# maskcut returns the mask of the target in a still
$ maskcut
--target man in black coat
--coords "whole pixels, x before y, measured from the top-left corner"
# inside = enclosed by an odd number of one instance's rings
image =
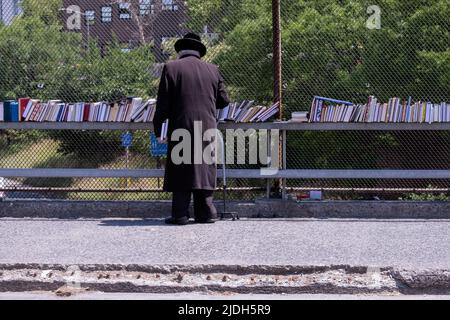
[[[209,161],[202,156],[200,160],[198,155],[211,146],[214,137],[207,141],[203,135],[212,129],[217,129],[216,114],[218,109],[223,109],[230,103],[225,90],[223,80],[217,66],[202,61],[201,59],[208,51],[197,34],[189,33],[175,43],[175,48],[179,56],[177,60],[169,62],[164,66],[159,88],[156,111],[154,120],[155,134],[160,138],[162,123],[169,118],[168,139],[168,156],[165,174],[164,191],[173,192],[172,217],[167,219],[165,223],[182,225],[187,224],[189,219],[189,207],[192,193],[194,197],[194,211],[196,223],[213,223],[217,216],[217,211],[213,203],[213,192],[216,188],[217,167],[215,161]],[[179,148],[180,143],[188,143],[189,148]],[[211,148],[210,153],[214,157],[215,149]]]

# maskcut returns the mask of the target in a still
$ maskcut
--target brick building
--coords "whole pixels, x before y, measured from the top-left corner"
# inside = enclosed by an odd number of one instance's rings
[[[92,37],[96,39],[102,48],[116,37],[126,48],[132,48],[144,43],[154,42],[154,48],[157,61],[161,62],[167,60],[167,54],[162,47],[162,42],[166,39],[182,36],[186,31],[184,26],[186,19],[184,1],[178,0],[132,0],[128,1],[108,0],[64,0],[63,14],[66,31],[82,32],[85,39]],[[75,25],[73,17],[78,14],[80,23]]]
[[[5,24],[10,24],[14,18],[16,16],[21,13],[20,2],[19,0],[0,0],[0,22],[4,23]]]

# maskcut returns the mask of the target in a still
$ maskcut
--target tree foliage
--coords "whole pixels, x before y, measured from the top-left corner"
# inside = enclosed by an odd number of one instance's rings
[[[87,48],[81,34],[72,32],[64,32],[59,10],[62,6],[62,1],[58,0],[37,1],[33,0],[24,0],[22,4],[23,14],[15,19],[11,25],[0,25],[0,100],[13,99],[28,96],[43,100],[60,99],[66,102],[90,101],[114,101],[126,96],[134,95],[146,98],[155,94],[157,81],[151,74],[154,62],[150,45],[145,45],[130,51],[125,51],[117,41],[113,41],[108,47],[101,50],[94,39],[90,39]],[[79,132],[75,135],[53,131],[46,134],[60,142],[60,153],[78,156],[79,159],[84,159],[86,154],[95,155],[99,145],[112,144],[117,146],[120,142],[120,133],[107,134],[100,132]],[[115,154],[105,154],[92,160],[101,162],[113,159]],[[17,135],[13,132],[8,132],[9,141]],[[20,141],[28,141],[28,135]]]
[[[313,94],[364,103],[368,95],[376,95],[382,102],[393,96],[438,102],[450,100],[450,2],[446,0],[379,0],[376,4],[380,7],[381,29],[368,29],[366,23],[371,14],[366,11],[373,1],[365,0],[281,0],[283,59],[283,91],[286,116],[293,110],[308,110]],[[155,96],[158,80],[152,74],[155,62],[148,44],[126,53],[116,40],[105,50],[99,50],[95,38],[90,40],[86,49],[81,33],[63,32],[59,10],[62,6],[62,0],[22,0],[23,14],[10,25],[0,25],[0,100],[30,96],[45,100],[58,98],[69,102],[103,100],[115,100],[125,95]],[[254,99],[261,103],[272,99],[273,81],[271,0],[186,0],[189,19],[188,28],[201,33],[205,24],[220,37],[207,43],[209,50],[206,59],[219,65],[233,100]],[[312,161],[319,167],[328,167],[332,161],[343,163],[345,157],[353,156],[360,168],[386,161],[375,157],[388,153],[379,150],[398,144],[398,137],[390,134],[388,140],[376,134],[340,137],[332,133],[326,134],[303,134],[302,139],[288,141],[292,156],[310,152]],[[95,151],[96,141],[103,141],[107,138],[85,133],[83,142]],[[62,143],[66,152],[84,152],[76,139]],[[332,144],[334,148],[325,154],[311,152],[311,146]],[[412,145],[416,142],[403,137],[403,142]]]
[[[281,4],[282,20],[284,94],[287,110],[308,108],[313,95],[329,96],[359,102],[364,102],[368,95],[375,95],[383,101],[395,95],[406,98],[410,95],[416,99],[428,99],[438,102],[450,99],[450,45],[449,23],[450,2],[443,0],[381,0],[377,2],[381,12],[381,29],[368,29],[365,24],[370,15],[366,11],[373,1],[357,0],[330,1],[326,0],[282,0]],[[270,1],[232,0],[189,0],[188,7],[195,16],[192,28],[199,29],[201,25],[209,23],[223,36],[225,49],[213,61],[219,63],[229,85],[237,91],[240,99],[252,97],[262,99],[272,91],[272,72],[271,56],[272,46]]]
[[[112,100],[129,95],[137,95],[145,97],[155,94],[156,85],[155,80],[151,73],[154,61],[150,45],[145,45],[129,52],[123,50],[116,40],[102,52],[98,46],[95,38],[90,40],[88,48],[84,48],[84,42],[81,34],[72,32],[64,32],[58,9],[62,7],[60,0],[51,0],[43,2],[31,0],[23,0],[23,14],[14,20],[12,24],[7,26],[0,26],[0,99],[13,98],[28,96],[39,98],[44,100],[53,99],[61,99],[68,102],[83,101]]]

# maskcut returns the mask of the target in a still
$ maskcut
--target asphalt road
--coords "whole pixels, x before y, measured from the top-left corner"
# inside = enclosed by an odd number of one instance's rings
[[[89,264],[114,263],[121,264],[219,264],[254,265],[327,265],[346,264],[354,266],[394,267],[420,269],[431,268],[450,268],[450,220],[429,221],[355,220],[248,220],[219,222],[214,225],[165,226],[161,220],[52,220],[0,219],[0,263],[34,263]]]

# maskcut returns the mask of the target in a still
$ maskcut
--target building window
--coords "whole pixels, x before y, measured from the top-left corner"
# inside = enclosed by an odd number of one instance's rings
[[[94,25],[95,21],[95,11],[93,10],[89,10],[85,11],[85,20],[87,25]]]
[[[130,3],[119,3],[119,18],[124,20],[131,19],[131,13],[129,9],[130,9]]]
[[[162,0],[162,9],[165,10],[175,11],[178,10],[178,5],[174,2],[177,2],[174,0]]]
[[[112,20],[112,7],[108,6],[101,8],[101,21],[104,22],[111,22]]]
[[[140,8],[139,6],[141,16],[145,16],[150,14],[154,14],[154,9],[153,0],[141,0],[139,1],[140,5]]]
[[[131,13],[129,9],[130,9],[130,3],[119,3],[119,18],[122,19],[131,19]]]
[[[22,13],[19,0],[0,0],[0,22],[2,22],[8,25],[13,21],[16,16]]]
[[[14,14],[15,16],[20,14],[21,12],[21,10],[19,0],[14,0],[13,6],[14,10]]]

